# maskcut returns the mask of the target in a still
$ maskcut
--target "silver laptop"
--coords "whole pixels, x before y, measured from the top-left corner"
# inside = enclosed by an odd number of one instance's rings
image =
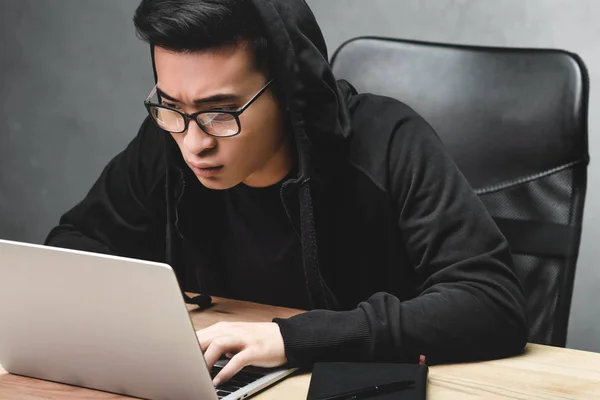
[[[144,261],[0,240],[0,365],[10,373],[152,400],[166,399],[189,400],[243,399],[289,375],[294,369],[265,370],[249,368],[244,370],[231,381],[215,389],[208,369],[173,271],[169,265]],[[221,368],[226,361],[220,361],[215,368]]]

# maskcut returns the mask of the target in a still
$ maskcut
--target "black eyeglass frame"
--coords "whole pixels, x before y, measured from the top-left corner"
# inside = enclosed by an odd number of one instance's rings
[[[219,138],[237,136],[241,131],[241,124],[239,116],[249,108],[269,87],[276,78],[273,78],[245,104],[236,110],[225,110],[221,109],[205,110],[190,114],[184,112],[161,104],[152,103],[150,100],[157,92],[157,85],[155,85],[151,92],[144,102],[144,104],[152,120],[157,127],[164,130],[156,120],[152,110],[154,108],[161,108],[181,115],[184,120],[184,126],[183,130],[175,132],[173,131],[168,131],[175,134],[180,134],[186,132],[188,129],[190,120],[194,120],[202,131],[211,136]],[[214,114],[217,113],[232,115],[236,122],[238,128],[236,133],[225,135],[215,135],[207,131],[198,120],[197,117],[203,114]]]

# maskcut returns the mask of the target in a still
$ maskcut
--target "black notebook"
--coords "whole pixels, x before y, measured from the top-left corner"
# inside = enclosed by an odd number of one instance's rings
[[[337,362],[328,362],[324,363],[316,363],[313,370],[307,400],[318,400],[322,398],[378,385],[383,385],[394,382],[403,381],[415,381],[414,386],[397,392],[372,395],[364,399],[389,400],[425,400],[427,383],[428,369],[427,365],[413,364],[385,363],[359,363]]]

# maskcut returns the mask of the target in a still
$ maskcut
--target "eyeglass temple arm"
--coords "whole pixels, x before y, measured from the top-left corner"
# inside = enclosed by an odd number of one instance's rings
[[[275,79],[276,78],[273,78],[252,98],[244,105],[236,111],[236,112],[240,113],[244,111],[263,94]]]
[[[145,101],[146,103],[150,102],[151,98],[157,93],[157,85],[156,83],[152,90],[148,96]]]

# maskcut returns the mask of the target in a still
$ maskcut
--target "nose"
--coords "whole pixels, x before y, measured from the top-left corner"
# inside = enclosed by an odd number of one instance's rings
[[[187,132],[186,131],[185,136],[183,142],[185,146],[190,153],[198,155],[204,152],[209,149],[213,149],[217,145],[217,141],[215,137],[209,135],[202,130],[195,121],[190,121]]]

